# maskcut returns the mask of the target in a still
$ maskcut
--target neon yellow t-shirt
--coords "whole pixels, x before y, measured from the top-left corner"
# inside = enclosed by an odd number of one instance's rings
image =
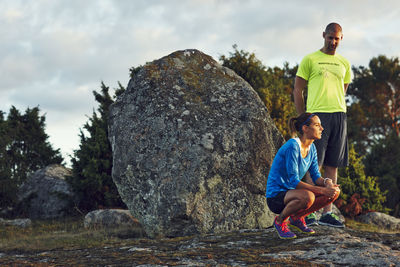
[[[304,57],[300,64],[296,75],[308,81],[308,91],[306,107],[307,112],[324,112],[328,113],[339,112],[346,112],[344,85],[351,82],[351,69],[349,61],[340,55],[339,54],[331,55],[325,54],[319,50]]]

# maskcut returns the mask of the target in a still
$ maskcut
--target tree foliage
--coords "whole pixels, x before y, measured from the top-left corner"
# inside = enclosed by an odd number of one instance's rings
[[[369,175],[378,176],[381,188],[388,191],[388,197],[385,205],[392,210],[391,215],[399,217],[400,215],[400,137],[394,133],[371,148],[371,152],[367,155],[365,159],[366,171]]]
[[[0,111],[0,136],[3,138],[0,138],[0,185],[1,183],[0,190],[0,208],[11,206],[16,202],[16,197],[17,185],[11,178],[11,172],[10,163],[7,157],[7,147],[11,142],[10,136],[8,134],[7,123],[4,118],[4,113]]]
[[[25,114],[21,114],[15,107],[12,107],[9,112],[7,121],[8,127],[8,134],[11,138],[11,142],[7,145],[7,156],[10,161],[12,176],[18,186],[25,180],[28,174],[54,163],[61,163],[63,160],[58,149],[54,151],[48,140],[49,136],[45,132],[45,116],[40,116],[38,107],[26,109]]]
[[[0,133],[2,137],[0,141],[0,178],[1,182],[0,197],[0,207],[13,206],[16,201],[16,193],[18,188],[26,179],[28,175],[51,164],[61,164],[63,159],[60,153],[59,149],[54,150],[48,140],[49,136],[45,132],[45,116],[39,114],[40,110],[38,107],[26,109],[25,113],[21,114],[13,105],[10,109],[6,121],[4,118],[4,113],[0,112]]]
[[[229,58],[223,55],[220,58],[222,65],[229,68],[233,70],[241,77],[245,80],[257,91],[261,88],[265,88],[267,83],[267,73],[266,68],[259,59],[257,59],[254,53],[250,53],[242,50],[238,50],[236,45],[233,45],[234,52],[230,52]]]
[[[386,191],[382,192],[377,182],[378,178],[373,176],[366,176],[364,171],[365,167],[362,162],[362,157],[358,157],[353,145],[349,152],[349,166],[345,168],[340,168],[338,176],[338,184],[340,184],[341,190],[340,198],[337,200],[336,204],[341,211],[346,215],[353,217],[362,213],[369,211],[375,211],[388,212],[388,209],[384,205],[386,198]]]
[[[297,67],[290,68],[287,62],[282,69],[278,67],[268,68],[262,64],[260,60],[256,58],[255,54],[247,52],[242,50],[238,50],[236,45],[233,45],[234,52],[231,52],[228,57],[222,55],[220,58],[222,65],[235,71],[240,76],[250,84],[257,93],[265,105],[277,127],[286,139],[291,138],[287,128],[287,122],[290,117],[296,114],[291,95],[295,75]]]
[[[381,55],[370,60],[369,68],[361,67],[353,67],[354,78],[352,83],[349,87],[348,92],[350,102],[349,113],[349,138],[356,146],[357,150],[361,153],[365,153],[368,147],[372,146],[380,140],[385,138],[395,132],[399,137],[400,133],[400,67],[398,58],[391,58]]]
[[[269,103],[267,106],[271,116],[275,123],[279,131],[282,133],[287,141],[291,136],[288,130],[288,126],[287,125],[289,118],[296,115],[295,107],[293,103],[292,96],[293,84],[296,71],[298,67],[290,68],[287,62],[282,69],[277,67],[269,68],[267,72],[268,74],[268,82],[267,86],[269,93]]]
[[[94,96],[99,105],[97,112],[93,111],[92,117],[85,123],[83,127],[85,131],[80,130],[80,144],[79,149],[74,151],[74,156],[71,160],[72,163],[73,175],[67,179],[77,194],[79,199],[77,206],[80,210],[85,211],[96,209],[100,207],[125,207],[119,195],[111,176],[112,166],[112,152],[111,145],[108,139],[108,113],[110,106],[114,101],[110,95],[108,87],[101,83],[101,93],[93,91]],[[120,88],[116,90],[117,95],[125,89],[119,84]]]
[[[400,199],[399,195],[400,191],[400,153],[399,149],[400,123],[400,68],[398,57],[391,58],[381,55],[371,59],[368,68],[361,66],[357,68],[353,66],[354,79],[348,90],[349,99],[348,116],[349,141],[354,144],[357,151],[365,156],[364,164],[366,173],[369,175],[378,177],[378,181],[382,189],[388,191],[390,196],[385,203],[388,208],[392,209],[392,214],[396,216],[400,216]]]

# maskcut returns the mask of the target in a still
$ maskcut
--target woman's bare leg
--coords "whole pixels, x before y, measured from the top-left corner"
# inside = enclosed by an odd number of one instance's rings
[[[289,190],[286,194],[284,200],[285,205],[286,205],[283,211],[278,215],[277,219],[277,223],[281,223],[287,219],[290,216],[299,212],[299,211],[303,211],[308,209],[313,205],[315,198],[315,197],[314,193],[308,190],[302,189],[295,189],[293,190]]]
[[[315,200],[313,203],[309,208],[297,211],[293,216],[292,214],[292,219],[294,219],[294,220],[307,215],[315,211],[319,210],[324,207],[331,204],[332,203],[338,198],[340,193],[338,191],[333,198],[328,198],[327,196],[321,195],[317,195],[315,196]]]

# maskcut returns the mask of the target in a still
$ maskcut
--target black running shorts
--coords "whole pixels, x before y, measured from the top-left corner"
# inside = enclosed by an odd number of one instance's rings
[[[276,214],[280,214],[283,210],[285,208],[284,199],[287,192],[288,191],[284,191],[279,193],[274,197],[270,198],[267,198],[267,204],[270,210]]]
[[[344,167],[348,165],[348,151],[347,128],[347,118],[346,113],[340,112],[334,113],[314,113],[320,118],[322,126],[324,129],[322,133],[322,139],[313,141],[317,150],[318,160],[319,166],[324,165],[334,167]]]

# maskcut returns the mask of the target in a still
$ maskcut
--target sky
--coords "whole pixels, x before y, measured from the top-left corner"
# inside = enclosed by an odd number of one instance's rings
[[[97,107],[92,91],[100,89],[101,82],[110,87],[112,95],[119,82],[124,86],[129,82],[129,68],[140,66],[178,50],[197,49],[211,56],[217,61],[221,55],[227,56],[234,51],[232,46],[236,44],[238,49],[253,53],[267,67],[282,66],[287,61],[291,67],[299,63],[303,56],[321,48],[323,44],[322,33],[326,25],[333,21],[342,25],[344,37],[337,52],[347,58],[353,66],[368,66],[370,60],[379,55],[390,57],[400,57],[400,1],[339,0],[335,1],[315,0],[279,1],[261,0],[76,0],[0,0],[0,111],[7,113],[12,105],[23,113],[27,108],[39,107],[46,120],[46,132],[54,149],[60,149],[68,166],[74,150],[79,148],[79,131]]]

